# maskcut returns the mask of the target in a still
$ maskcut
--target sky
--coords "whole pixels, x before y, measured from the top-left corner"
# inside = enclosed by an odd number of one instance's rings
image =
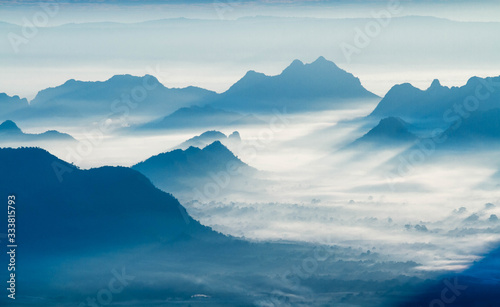
[[[418,87],[425,88],[437,77],[446,86],[461,86],[472,76],[497,76],[500,65],[491,58],[499,45],[493,28],[488,33],[489,22],[500,22],[500,3],[493,1],[452,1],[247,1],[231,0],[217,1],[160,1],[97,1],[42,1],[43,8],[37,1],[4,1],[0,7],[0,21],[22,26],[35,23],[36,33],[16,48],[12,48],[12,33],[24,39],[23,28],[0,27],[0,92],[32,99],[39,90],[59,85],[72,78],[80,80],[105,80],[116,74],[144,75],[152,70],[162,70],[155,75],[169,87],[199,86],[222,93],[250,69],[272,75],[278,74],[296,58],[308,63],[322,55],[356,75],[369,90],[382,96],[396,83],[410,82]],[[433,33],[427,42],[424,37],[419,40],[422,50],[415,49],[415,62],[410,52],[405,60],[400,54],[407,51],[404,47],[392,50],[392,44],[406,44],[401,35],[397,37],[397,27],[393,21],[380,32],[360,54],[347,61],[341,50],[342,43],[352,44],[358,29],[377,19],[373,15],[389,11],[391,7],[397,7],[391,21],[404,16],[431,16],[451,20],[449,26],[444,26],[442,35],[446,38],[451,33],[456,36],[467,22],[480,22],[484,27],[479,30],[481,38],[489,37],[490,42],[480,47],[474,33],[468,33],[463,39],[468,46],[452,41],[447,44],[451,49],[436,48],[436,53],[426,52],[428,44],[439,45],[440,38]],[[112,22],[131,24],[164,19],[173,20],[152,35],[145,35],[134,29],[124,29],[119,37],[111,30],[96,24],[90,25],[85,23]],[[195,21],[213,21],[204,29],[205,25],[197,26]],[[362,22],[350,24],[351,18],[364,18]],[[274,17],[273,22],[269,22],[256,16]],[[242,24],[241,20],[255,18],[253,22]],[[421,20],[423,27],[429,22]],[[93,26],[95,31],[88,30]]]

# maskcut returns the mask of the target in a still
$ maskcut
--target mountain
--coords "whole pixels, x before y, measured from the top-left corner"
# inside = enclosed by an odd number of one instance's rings
[[[10,96],[4,93],[0,93],[0,120],[6,120],[10,113],[28,107],[28,102],[26,98],[21,98],[18,96]]]
[[[418,138],[408,130],[408,123],[397,117],[388,117],[383,119],[373,128],[363,136],[351,144],[351,146],[377,146],[382,147],[399,146],[415,142]]]
[[[16,235],[23,240],[21,250],[35,250],[41,253],[47,251],[47,246],[66,252],[74,250],[87,252],[98,249],[109,249],[136,246],[150,242],[158,242],[159,238],[175,240],[180,236],[210,236],[215,235],[211,230],[203,226],[188,216],[185,210],[173,196],[155,188],[150,181],[137,171],[121,167],[103,167],[95,169],[83,170],[56,158],[44,150],[36,148],[23,148],[19,149],[3,148],[0,152],[0,167],[2,174],[0,181],[2,196],[15,195],[18,204],[16,214],[20,217],[16,222]]]
[[[0,126],[0,142],[19,143],[39,142],[48,141],[56,141],[73,142],[77,142],[71,135],[53,130],[50,130],[40,134],[28,134],[23,132],[14,122],[10,120],[5,120]]]
[[[269,76],[251,70],[241,79],[232,86],[215,101],[213,105],[227,109],[245,112],[268,112],[275,108],[281,109],[285,107],[291,111],[309,111],[331,109],[337,108],[346,103],[351,103],[362,100],[374,100],[379,97],[364,88],[358,78],[340,68],[332,62],[327,60],[323,57],[319,57],[315,62],[309,64],[305,64],[298,60],[293,61],[282,73],[276,76]]]
[[[184,142],[173,148],[174,149],[178,149],[185,150],[191,147],[203,148],[210,144],[214,143],[215,141],[219,141],[227,147],[231,147],[239,145],[241,142],[241,138],[238,132],[235,131],[227,137],[223,132],[213,130],[211,131],[207,131]]]
[[[453,123],[464,114],[477,110],[487,110],[495,108],[500,108],[500,76],[492,78],[483,78],[473,77],[468,80],[467,84],[461,87],[448,87],[442,86],[438,80],[434,80],[429,88],[425,90],[421,90],[407,83],[394,86],[384,97],[370,115],[370,117],[381,118],[390,116],[399,117],[405,120],[412,121],[425,121],[429,120],[440,121],[445,126]]]
[[[255,117],[225,110],[206,105],[207,106],[194,106],[181,108],[169,115],[159,120],[148,123],[139,127],[139,129],[181,129],[197,127],[201,127],[205,129],[216,129],[236,125],[260,124],[262,122]]]
[[[185,150],[178,149],[157,155],[135,165],[131,168],[142,173],[147,177],[158,187],[166,191],[170,191],[178,195],[187,192],[193,194],[194,189],[202,190],[210,183],[219,185],[218,189],[239,183],[239,180],[251,176],[256,170],[241,161],[219,141],[216,141],[202,149],[194,147],[190,147]]]
[[[500,249],[498,247],[485,255],[479,260],[474,262],[472,266],[464,271],[452,274],[446,274],[436,281],[428,282],[426,286],[416,290],[414,296],[405,297],[397,306],[426,306],[430,304],[436,305],[446,305],[442,302],[451,302],[452,306],[496,306],[498,301],[497,293],[499,285],[498,277],[500,273],[499,267],[500,263]]]
[[[36,111],[31,111],[31,116],[45,116],[74,117],[94,115],[107,116],[111,114],[130,115],[144,115],[157,116],[157,114],[166,114],[184,106],[210,101],[216,94],[210,91],[194,87],[178,88],[167,88],[153,76],[147,75],[140,77],[128,75],[116,75],[105,81],[90,82],[70,80],[59,86],[42,90],[36,96],[30,103],[30,108]]]
[[[38,148],[6,149],[0,149],[0,194],[5,200],[6,209],[2,216],[7,222],[7,214],[15,215],[15,238],[16,247],[9,247],[0,256],[1,263],[10,263],[8,251],[16,250],[16,289],[23,289],[16,293],[16,305],[29,306],[92,306],[96,300],[106,303],[112,296],[114,304],[135,306],[164,305],[222,306],[249,306],[280,303],[296,306],[305,305],[321,305],[326,302],[344,303],[347,299],[351,305],[368,305],[374,301],[380,302],[384,295],[393,298],[406,297],[420,281],[410,276],[419,264],[409,261],[402,262],[384,261],[377,252],[367,253],[365,249],[289,242],[248,242],[224,236],[200,224],[192,218],[173,196],[158,189],[139,172],[124,167],[103,167],[83,171]],[[303,262],[306,256],[315,259],[328,274],[295,272],[289,270]],[[11,300],[4,295],[0,300],[2,306],[12,306]],[[403,294],[385,292],[397,286]],[[325,292],[325,284],[333,287]]]
[[[16,305],[29,306],[81,306],[104,305],[112,299],[113,304],[135,306],[173,305],[212,306],[246,306],[263,305],[262,302],[285,302],[298,307],[306,300],[309,306],[331,301],[333,296],[339,304],[347,291],[361,297],[348,301],[354,305],[365,305],[380,297],[365,294],[379,292],[395,286],[407,287],[408,278],[400,275],[414,271],[417,264],[412,262],[381,261],[377,253],[364,254],[364,249],[302,243],[247,242],[222,235],[200,224],[192,218],[173,196],[158,189],[143,175],[132,169],[120,167],[104,167],[87,170],[81,170],[38,148],[0,149],[0,194],[6,203],[3,217],[7,223],[7,214],[11,215],[9,223],[15,222],[15,237],[9,236],[14,242],[0,256],[1,263],[11,263],[9,252],[15,250],[16,272],[9,272],[6,265],[3,274],[15,273],[16,286]],[[328,274],[310,274],[302,278],[302,271],[295,273],[289,269],[304,261],[304,257],[313,254],[322,255],[315,258]],[[12,300],[3,295],[0,299],[1,306],[12,306]],[[325,284],[336,285],[333,289],[325,293]]]
[[[478,111],[471,113],[469,117],[458,121],[444,132],[441,138],[446,140],[442,145],[462,145],[469,146],[473,145],[478,146],[480,145],[489,147],[500,144],[500,109],[492,109],[485,111]]]

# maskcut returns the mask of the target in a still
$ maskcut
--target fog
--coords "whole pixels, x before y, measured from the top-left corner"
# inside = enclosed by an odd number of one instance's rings
[[[210,2],[200,1],[193,5],[176,4],[118,5],[102,1],[97,11],[95,4],[60,4],[58,12],[31,37],[16,45],[8,38],[23,32],[22,20],[44,9],[27,1],[24,6],[6,5],[0,18],[0,92],[34,99],[39,90],[56,87],[22,110],[7,104],[4,120],[12,118],[25,135],[13,128],[10,121],[0,132],[1,153],[9,161],[19,161],[35,167],[19,168],[0,160],[12,175],[0,177],[5,185],[16,182],[31,204],[40,199],[39,213],[47,214],[44,206],[64,207],[60,214],[79,236],[90,235],[82,221],[99,221],[102,227],[123,235],[124,245],[115,245],[115,238],[82,254],[71,250],[53,251],[39,257],[36,244],[26,245],[36,253],[25,253],[23,272],[37,271],[28,281],[29,301],[65,304],[83,301],[107,285],[111,268],[125,267],[138,279],[115,303],[161,305],[172,303],[305,306],[333,304],[386,306],[386,299],[413,295],[426,279],[467,270],[497,246],[500,239],[500,166],[496,113],[490,113],[491,125],[470,124],[455,141],[432,142],[436,128],[450,127],[447,120],[420,118],[415,127],[391,116],[394,125],[376,132],[384,119],[369,115],[392,86],[408,82],[423,90],[437,77],[443,86],[463,86],[471,76],[498,76],[500,69],[498,3],[492,1],[470,4],[440,1],[432,5],[407,0],[391,10],[386,1],[352,3],[348,1],[313,3],[289,1],[281,6],[272,1],[234,3],[222,13]],[[366,90],[378,95],[337,97],[328,91],[333,84],[360,84],[343,69],[357,77]],[[108,81],[115,74],[154,75],[167,89],[131,75]],[[64,161],[70,180],[60,179],[51,154]],[[63,141],[38,137],[50,129],[75,138]],[[305,97],[281,101],[272,95],[292,92],[298,86]],[[302,277],[292,271],[312,258],[317,266]],[[476,87],[475,100],[495,100],[493,81],[480,98]],[[274,77],[290,66],[292,72],[276,83],[250,70]],[[44,230],[44,223],[30,207],[23,208],[39,223],[21,222]],[[51,192],[41,198],[37,184],[24,184],[24,175],[29,182],[44,183]],[[137,238],[128,242],[133,231],[119,213],[137,223]],[[20,149],[20,156],[2,147],[36,147],[50,152]],[[244,76],[234,96],[223,93]],[[221,94],[190,88],[184,92],[169,89],[199,86]],[[131,99],[137,86],[145,92],[143,99]],[[401,103],[414,92],[412,88],[396,97]],[[60,232],[56,233],[82,249],[79,241]],[[452,93],[446,103],[469,99]],[[294,59],[309,63],[324,56],[314,69]],[[383,21],[372,16],[383,11],[391,15]],[[484,139],[474,139],[476,129],[487,132]],[[83,85],[70,79],[107,82]],[[193,220],[179,213],[177,199]],[[78,209],[87,212],[87,220],[78,221]],[[41,282],[56,269],[53,281]],[[290,108],[270,108],[275,101]],[[318,247],[329,255],[318,258]],[[175,239],[156,238],[160,232]],[[37,233],[26,232],[35,243]],[[56,230],[68,225],[53,223]],[[434,91],[445,90],[436,82]],[[358,94],[365,89],[352,86]],[[437,132],[442,137],[454,132]]]
[[[245,163],[259,171],[251,178],[228,177],[231,184],[219,184],[216,178],[224,179],[224,175],[216,174],[202,184],[194,184],[187,190],[164,189],[177,197],[195,219],[225,234],[257,241],[284,240],[317,243],[329,242],[336,245],[375,251],[393,261],[414,261],[419,263],[418,270],[463,270],[484,253],[499,239],[500,222],[491,216],[500,216],[500,192],[487,187],[496,184],[491,181],[499,166],[495,150],[462,151],[436,150],[423,161],[402,163],[400,158],[409,146],[390,148],[370,148],[365,151],[349,148],[349,144],[366,133],[375,123],[364,118],[374,107],[366,107],[315,113],[296,114],[280,113],[281,121],[274,121],[272,116],[260,117],[264,124],[227,127],[220,130],[227,135],[238,130],[242,139],[241,143],[228,148]],[[164,130],[153,133],[126,133],[119,129],[98,138],[96,134],[92,135],[91,124],[88,132],[68,127],[59,127],[77,139],[80,143],[63,146],[59,144],[48,144],[44,147],[57,156],[84,168],[112,165],[131,166],[156,154],[168,151],[184,141],[209,129]],[[204,193],[204,188],[212,182],[219,185],[218,193]],[[202,200],[197,192],[202,191]],[[32,129],[27,132],[41,132]]]

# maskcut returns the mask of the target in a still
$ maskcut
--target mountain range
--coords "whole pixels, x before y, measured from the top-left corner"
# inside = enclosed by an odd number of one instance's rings
[[[18,96],[10,96],[5,93],[0,93],[0,115],[4,115],[7,116],[13,112],[17,111],[17,110],[25,108],[28,106],[28,102],[26,98],[21,98]]]
[[[217,141],[221,142],[225,146],[230,148],[238,146],[241,142],[240,134],[236,131],[227,136],[223,133],[219,131],[211,130],[213,131],[207,131],[199,135],[189,139],[186,141],[172,148],[172,150],[178,149],[185,150],[191,147],[203,148]]]
[[[17,221],[16,228],[18,237],[23,239],[23,249],[35,249],[39,252],[43,252],[47,246],[56,243],[66,251],[87,251],[100,248],[111,249],[163,240],[176,240],[181,236],[209,236],[216,235],[209,229],[202,226],[187,215],[186,211],[173,196],[157,189],[146,177],[134,170],[122,167],[104,167],[87,170],[82,170],[53,156],[44,150],[36,148],[23,148],[19,149],[3,148],[0,152],[0,168],[3,174],[0,179],[1,191],[15,196],[18,204],[17,215],[21,217]],[[109,223],[109,217],[113,217],[113,228]]]
[[[195,87],[177,88],[167,88],[151,75],[140,77],[128,75],[116,75],[105,81],[97,81],[93,82],[70,80],[58,86],[41,90],[30,103],[29,107],[15,113],[15,116],[21,117],[26,116],[34,118],[41,117],[56,117],[65,118],[93,116],[130,115],[143,115],[155,116],[172,112],[183,106],[209,102],[216,94],[210,91]]]
[[[233,85],[216,100],[212,105],[241,112],[248,112],[265,113],[269,112],[274,108],[281,109],[285,106],[290,112],[307,111],[314,111],[339,108],[344,107],[348,104],[354,104],[364,101],[375,102],[379,97],[365,89],[361,84],[360,80],[323,57],[319,58],[310,64],[305,64],[299,60],[294,60],[280,75],[270,76],[252,71],[247,72],[245,76]]]
[[[407,287],[408,277],[400,277],[401,272],[411,272],[417,264],[412,262],[380,261],[376,253],[364,256],[362,249],[287,243],[252,243],[225,236],[202,225],[192,218],[173,196],[156,188],[145,176],[134,170],[122,167],[102,167],[83,171],[39,148],[0,148],[0,196],[13,196],[16,227],[16,288],[21,289],[16,296],[16,302],[28,306],[55,306],[84,305],[107,290],[123,289],[113,293],[113,304],[142,304],[189,303],[194,306],[227,304],[236,305],[251,305],[264,301],[286,301],[296,305],[306,300],[310,302],[330,301],[333,290],[341,301],[359,304],[373,300],[372,296],[353,297],[345,296],[345,290],[357,293],[376,292],[395,284]],[[319,252],[327,258],[320,262],[329,275],[310,274],[307,279],[295,280],[296,275],[287,273],[292,266],[303,261],[305,254]],[[324,282],[338,286],[324,293]],[[0,258],[6,264],[9,260],[8,253],[1,253]],[[0,300],[3,306],[10,304],[3,296]],[[365,261],[352,260],[361,255]],[[284,294],[277,297],[276,291]],[[7,220],[7,209],[3,214]]]
[[[17,144],[30,143],[32,146],[34,142],[59,141],[64,142],[77,142],[71,135],[53,130],[51,130],[38,134],[28,134],[23,132],[13,121],[8,120],[0,124],[0,143],[5,142],[9,142],[9,144],[15,143]]]
[[[0,109],[0,118],[27,119],[41,119],[62,120],[75,118],[125,116],[135,115],[145,117],[151,122],[145,125],[146,128],[178,128],[194,126],[202,126],[209,129],[217,128],[224,125],[260,124],[260,120],[250,115],[252,113],[272,114],[273,109],[286,108],[287,112],[302,112],[354,107],[361,103],[376,103],[380,98],[366,90],[358,79],[322,56],[312,63],[305,64],[298,60],[293,61],[282,73],[276,76],[268,76],[254,71],[250,71],[226,91],[220,94],[197,87],[175,88],[167,88],[153,76],[147,75],[140,77],[128,75],[116,75],[105,81],[79,81],[72,79],[58,86],[39,91],[35,98],[28,104],[27,100],[0,94],[0,105],[6,105]]]
[[[429,88],[425,90],[421,90],[408,83],[397,85],[390,89],[370,115],[369,117],[380,118],[384,118],[390,116],[398,117],[411,122],[425,122],[429,121],[436,122],[441,128],[454,123],[462,117],[467,117],[469,113],[476,111],[483,111],[496,108],[500,108],[500,77],[487,78],[471,77],[464,86],[458,87],[448,87],[442,86],[438,80],[434,80]]]
[[[190,147],[185,150],[178,149],[171,151],[159,154],[135,165],[131,168],[138,171],[147,177],[158,187],[165,191],[169,191],[179,196],[187,192],[193,194],[194,189],[201,191],[209,185],[217,185],[219,190],[226,188],[230,191],[229,185],[235,188],[237,184],[253,175],[257,171],[246,164],[239,159],[219,141],[215,141],[202,149],[195,147]]]

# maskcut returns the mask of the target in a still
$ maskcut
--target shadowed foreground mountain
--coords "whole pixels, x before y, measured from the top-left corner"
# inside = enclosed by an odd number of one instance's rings
[[[417,264],[412,262],[393,262],[361,249],[284,243],[251,243],[229,238],[217,233],[193,220],[174,197],[157,189],[142,174],[127,168],[115,167],[81,170],[37,148],[0,149],[0,197],[7,202],[7,195],[15,195],[16,221],[16,286],[17,290],[15,306],[89,306],[113,304],[117,305],[176,306],[189,304],[193,306],[268,306],[272,304],[301,306],[322,305],[336,303],[382,306],[387,299],[408,295],[413,287],[421,284],[421,279],[410,276]],[[315,259],[318,268],[311,271],[309,267],[303,267],[305,259]],[[4,295],[0,299],[1,306],[8,306],[14,303]],[[0,255],[1,262],[7,264],[9,255],[5,252]],[[7,221],[7,210],[3,210],[1,218]],[[7,277],[7,266],[3,272]]]
[[[450,306],[463,307],[475,306],[482,307],[489,307],[498,306],[498,295],[500,288],[500,283],[499,279],[500,273],[500,247],[485,255],[482,260],[475,262],[473,266],[461,273],[452,275],[448,275],[433,283],[417,291],[418,295],[406,299],[398,305],[403,307],[416,306],[445,306],[449,304]]]
[[[365,89],[361,84],[360,80],[323,57],[319,57],[315,62],[309,64],[305,64],[298,60],[293,61],[280,75],[270,76],[250,70],[246,75],[232,86],[212,104],[230,110],[245,112],[251,111],[265,114],[275,108],[281,109],[285,106],[290,112],[307,111],[313,111],[339,108],[348,103],[352,104],[362,102],[376,103],[379,97]]]
[[[15,195],[19,205],[17,213],[21,217],[18,222],[17,233],[23,240],[23,245],[27,248],[38,248],[42,251],[55,240],[67,252],[73,250],[86,250],[98,247],[118,248],[132,244],[137,245],[158,241],[161,237],[174,240],[180,236],[212,234],[211,230],[200,225],[189,217],[185,210],[173,196],[155,188],[148,179],[138,172],[128,168],[118,167],[104,167],[87,170],[81,170],[70,164],[58,159],[42,149],[34,148],[10,149],[0,149],[0,168],[2,172],[0,184],[5,197],[7,193]],[[105,217],[115,217],[112,226]]]
[[[10,144],[14,143],[18,144],[29,143],[33,146],[33,143],[48,141],[56,141],[73,142],[77,142],[73,137],[68,134],[58,132],[54,130],[50,130],[40,134],[27,134],[22,131],[13,121],[8,120],[0,124],[0,143],[7,142]]]

